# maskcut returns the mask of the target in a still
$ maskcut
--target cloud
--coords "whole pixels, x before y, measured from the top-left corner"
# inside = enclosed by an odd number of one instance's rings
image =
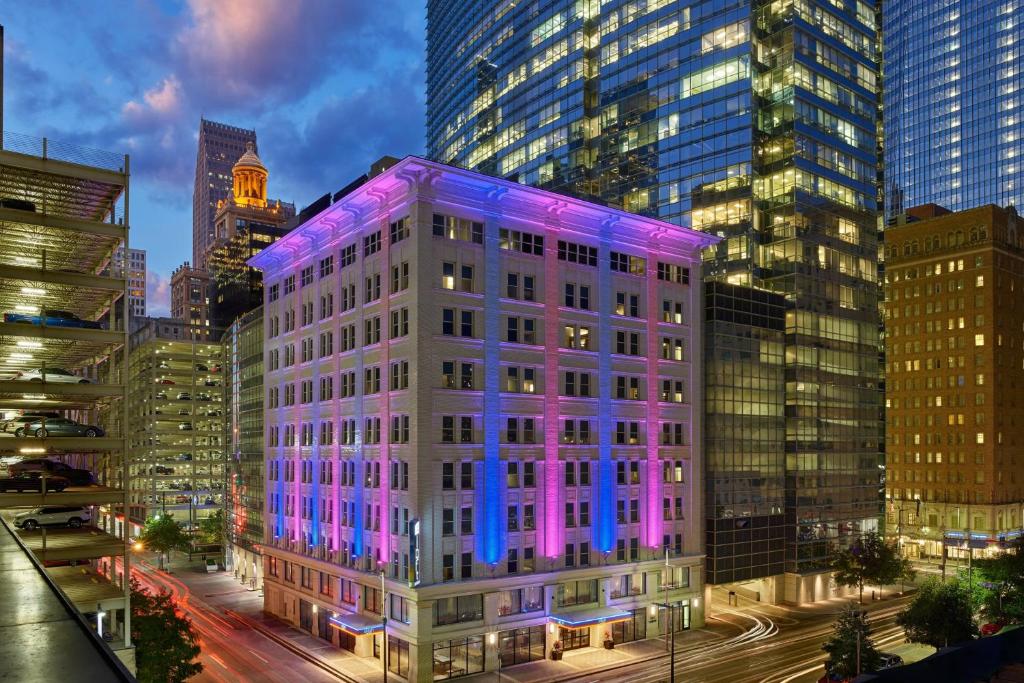
[[[422,154],[424,145],[423,110],[423,77],[421,65],[415,63],[381,74],[377,83],[331,97],[301,126],[290,125],[282,119],[269,127],[275,132],[260,145],[266,157],[273,160],[271,182],[299,201],[309,201],[328,191],[335,191],[368,170],[370,163],[385,155],[403,157],[410,154]]]
[[[160,85],[146,91],[143,95],[143,104],[131,99],[122,107],[122,115],[127,118],[136,118],[148,115],[153,115],[159,118],[164,118],[172,116],[180,110],[182,103],[181,83],[176,76],[172,75],[164,79]]]
[[[146,280],[147,300],[147,315],[156,316],[170,316],[170,278],[162,275],[152,270],[147,270]]]

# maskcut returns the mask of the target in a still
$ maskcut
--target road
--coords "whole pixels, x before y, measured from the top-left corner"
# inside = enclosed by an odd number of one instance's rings
[[[337,681],[334,677],[240,621],[211,610],[199,600],[192,600],[188,587],[171,575],[158,571],[149,563],[136,560],[133,566],[133,574],[147,588],[158,591],[165,590],[171,593],[179,607],[189,616],[200,635],[202,652],[198,660],[205,666],[202,673],[190,679],[190,683],[235,683],[242,681],[257,683],[292,683],[296,681]]]
[[[760,620],[759,637],[742,636],[687,652],[678,652],[676,658],[676,680],[688,683],[806,683],[816,681],[824,672],[825,655],[820,646],[831,636],[835,614],[801,614],[800,610],[789,610],[766,607],[746,607],[739,611],[728,611],[724,613]],[[669,680],[669,654],[648,663],[563,680],[618,683],[662,683]],[[885,605],[872,610],[869,617],[872,639],[877,648],[884,650],[904,641],[903,630],[895,624],[896,615],[911,598],[905,597],[888,601]]]

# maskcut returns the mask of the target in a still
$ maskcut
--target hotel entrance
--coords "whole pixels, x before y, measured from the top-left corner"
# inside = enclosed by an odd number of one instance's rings
[[[566,628],[562,627],[559,631],[562,647],[565,651],[583,648],[590,646],[590,633],[591,629],[589,627],[577,628]]]

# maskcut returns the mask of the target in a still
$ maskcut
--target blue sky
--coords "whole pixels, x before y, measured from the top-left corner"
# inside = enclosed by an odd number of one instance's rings
[[[423,75],[425,17],[423,0],[138,0],[82,2],[67,0],[5,3],[0,19],[5,28],[4,127],[9,131],[50,137],[132,155],[131,244],[149,251],[149,314],[167,314],[170,272],[191,256],[191,202],[199,117],[257,130],[261,158],[270,170],[269,195],[304,206],[326,192],[340,189],[382,155],[422,154],[424,144]]]

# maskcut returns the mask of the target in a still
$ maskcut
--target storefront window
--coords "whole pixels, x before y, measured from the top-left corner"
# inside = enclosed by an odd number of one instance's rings
[[[394,636],[388,636],[388,670],[403,677],[408,678],[409,664],[409,643]]]
[[[499,655],[501,667],[506,667],[518,664],[544,659],[545,639],[545,629],[543,625],[531,627],[504,631],[499,633]]]
[[[433,680],[445,680],[484,671],[484,659],[483,640],[482,635],[468,638],[434,642],[433,648]]]
[[[576,629],[564,628],[560,628],[560,638],[563,650],[569,650],[578,649],[590,646],[590,627],[585,627]]]
[[[646,639],[646,608],[640,608],[633,611],[631,619],[613,623],[611,626],[611,633],[613,641],[617,644]]]

